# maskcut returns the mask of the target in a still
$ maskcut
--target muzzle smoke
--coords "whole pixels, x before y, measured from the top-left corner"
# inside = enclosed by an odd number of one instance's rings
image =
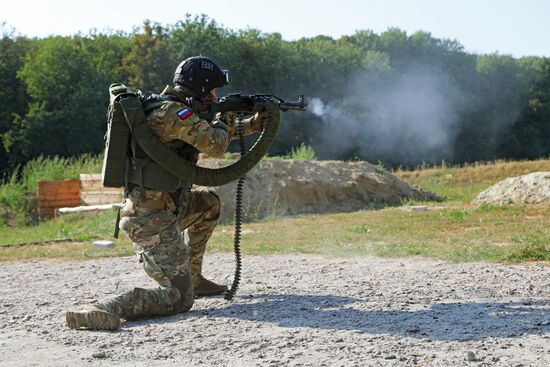
[[[440,72],[417,69],[396,80],[389,82],[372,82],[373,78],[366,75],[357,75],[349,86],[348,99],[326,103],[318,98],[311,98],[310,103],[310,111],[324,121],[318,141],[315,147],[319,156],[336,157],[355,156],[372,161],[382,160],[390,164],[414,164],[424,160],[436,162],[452,157],[453,143],[456,136],[460,113],[466,103],[462,92],[454,86],[449,77]]]

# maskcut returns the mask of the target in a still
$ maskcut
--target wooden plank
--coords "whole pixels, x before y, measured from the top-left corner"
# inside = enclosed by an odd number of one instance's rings
[[[38,200],[38,204],[41,206],[45,205],[51,207],[56,205],[56,203],[71,203],[75,202],[80,204],[80,197],[68,197],[64,198],[54,199],[49,199],[45,200],[41,199]]]
[[[80,190],[80,184],[79,186],[69,185],[60,184],[55,186],[51,185],[38,187],[38,191],[41,192],[55,192],[62,191],[75,192],[79,192]]]
[[[80,205],[99,205],[110,204],[119,203],[123,201],[123,199],[119,197],[108,197],[106,198],[102,198],[101,200],[94,198],[89,199],[85,198],[81,198]]]
[[[80,199],[76,200],[64,200],[44,202],[38,202],[39,208],[39,212],[41,208],[55,208],[68,207],[72,207],[79,206],[80,204]]]
[[[85,188],[92,187],[103,187],[101,174],[81,174],[80,177],[81,187],[87,187]]]
[[[39,197],[44,197],[46,198],[51,197],[55,197],[60,195],[69,196],[78,196],[80,195],[80,191],[66,191],[61,190],[57,191],[47,191],[45,192],[41,191],[37,193]]]
[[[86,181],[81,181],[81,187],[103,187],[102,181],[100,180],[84,180]]]
[[[51,188],[55,189],[74,190],[80,190],[80,180],[62,180],[54,181],[42,180],[37,181],[38,190],[46,190]]]
[[[53,217],[59,208],[73,208],[82,205],[101,205],[119,203],[123,200],[123,188],[103,188],[101,174],[80,174],[80,180],[49,181],[43,180],[38,182],[37,198],[38,200],[38,212],[41,219]]]
[[[55,208],[46,208],[42,207],[44,208],[38,208],[38,215],[40,220],[46,219],[49,218],[53,218],[55,215]]]
[[[50,206],[55,205],[55,203],[76,202],[80,204],[80,196],[61,196],[57,198],[42,198],[37,202],[41,205],[46,205]]]
[[[123,200],[123,188],[107,188],[103,186],[101,174],[80,174],[81,184],[81,203],[87,205],[99,205],[110,204],[120,202]]]
[[[100,181],[101,183],[101,174],[80,174],[80,181]]]
[[[81,193],[80,191],[47,191],[45,192],[38,192],[37,195],[38,198],[50,199],[54,199],[61,196],[68,197],[79,197]]]
[[[101,195],[88,195],[84,193],[80,196],[80,201],[93,201],[116,200],[120,201],[123,197],[122,193],[105,194]],[[108,202],[112,204],[112,201]]]
[[[37,183],[37,200],[39,219],[44,219],[54,217],[56,209],[63,207],[72,207],[80,205],[80,180],[55,180],[51,181],[47,180],[39,180]]]
[[[76,196],[80,195],[80,186],[72,183],[67,184],[61,181],[55,185],[51,185],[42,183],[42,184],[38,186],[37,192],[37,196],[46,198],[50,197],[54,197],[58,195],[76,195]]]
[[[82,206],[67,208],[60,208],[58,209],[56,214],[59,215],[74,213],[75,213],[98,212],[108,210],[122,206],[122,204],[104,204],[104,205]]]
[[[43,192],[67,191],[70,191],[75,192],[80,191],[80,185],[69,184],[59,183],[61,184],[53,185],[44,185],[38,186],[38,191]]]
[[[112,190],[91,190],[81,191],[81,194],[89,196],[94,196],[94,195],[98,196],[105,195],[122,195],[124,190],[120,189],[114,189]]]
[[[58,195],[54,196],[44,197],[39,197],[37,198],[38,202],[43,203],[53,203],[57,202],[74,201],[80,201],[81,199],[80,195]]]

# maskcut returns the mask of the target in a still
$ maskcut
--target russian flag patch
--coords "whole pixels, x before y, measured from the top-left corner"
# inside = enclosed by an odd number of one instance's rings
[[[178,111],[177,110],[177,115],[179,116],[181,120],[184,120],[192,115],[194,113],[188,108],[184,108]]]

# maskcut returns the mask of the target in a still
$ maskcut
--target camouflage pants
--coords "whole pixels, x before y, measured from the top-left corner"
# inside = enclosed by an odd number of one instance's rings
[[[145,198],[140,198],[138,189],[133,189],[123,209],[120,227],[132,240],[134,249],[146,273],[159,283],[159,287],[147,289],[137,288],[127,293],[109,300],[97,303],[97,307],[115,313],[123,318],[130,319],[147,316],[174,314],[187,311],[192,307],[194,298],[193,285],[197,283],[202,270],[202,265],[206,244],[214,230],[220,215],[220,200],[211,189],[194,190],[185,192],[177,203],[160,208],[161,204],[168,197],[166,193],[146,190]]]

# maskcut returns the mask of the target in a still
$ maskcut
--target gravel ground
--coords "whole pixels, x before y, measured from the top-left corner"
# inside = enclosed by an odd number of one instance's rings
[[[550,366],[550,269],[542,264],[511,266],[480,263],[452,264],[430,260],[406,259],[383,259],[371,257],[339,258],[299,255],[245,257],[242,287],[234,301],[229,303],[220,298],[198,299],[190,313],[127,323],[117,332],[72,331],[65,327],[63,313],[67,307],[82,305],[116,294],[131,287],[152,285],[133,258],[106,259],[75,263],[38,261],[0,264],[0,364],[8,366],[118,365],[137,366],[165,365],[268,366],[396,366],[423,365],[446,366],[466,365],[479,366]],[[208,255],[206,271],[213,279],[230,281],[233,269],[232,254]]]

